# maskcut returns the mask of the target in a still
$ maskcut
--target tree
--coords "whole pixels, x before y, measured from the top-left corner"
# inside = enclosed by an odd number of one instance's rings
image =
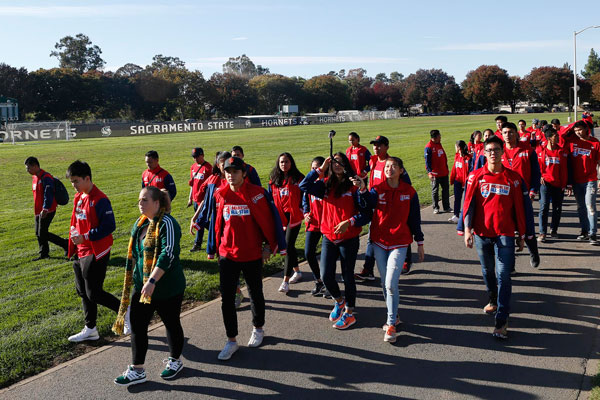
[[[232,73],[214,73],[211,77],[208,83],[209,91],[208,97],[218,116],[233,117],[246,114],[256,105],[256,93],[249,84],[249,80],[245,77],[241,75]]]
[[[590,79],[590,81],[592,88],[592,99],[599,103],[600,103],[600,72],[595,73]]]
[[[533,68],[531,72],[523,78],[523,89],[525,94],[530,101],[541,103],[550,109],[556,104],[561,103],[568,103],[569,97],[569,92],[573,78],[571,73],[568,69],[562,68],[545,66],[543,67]]]
[[[515,114],[517,103],[527,98],[523,90],[523,83],[522,79],[518,76],[511,76],[510,78],[512,81],[512,87],[513,85],[512,94],[509,103],[511,107],[511,112]]]
[[[450,76],[441,69],[434,69],[426,70],[420,69],[409,76],[403,81],[404,89],[404,102],[409,105],[419,104],[423,104],[426,111],[444,111],[455,110],[455,107],[461,107],[462,100],[456,97],[460,92],[460,88],[455,82],[454,77]]]
[[[260,65],[256,66],[251,60],[251,59],[244,54],[241,56],[235,58],[231,57],[223,66],[223,73],[240,75],[249,79],[255,76],[263,75],[269,73],[269,69]]]
[[[177,98],[178,109],[182,115],[183,119],[189,118],[202,119],[206,118],[209,92],[208,84],[200,71],[186,72],[180,87],[179,85],[179,94]]]
[[[134,77],[139,74],[143,71],[143,68],[140,66],[132,63],[128,63],[126,64],[115,71],[115,76],[120,77],[129,78]]]
[[[367,76],[367,71],[363,67],[349,70],[344,80],[344,81],[348,87],[352,103],[352,107],[355,109],[362,109],[372,104],[372,99],[369,98],[369,90],[373,82],[371,78]]]
[[[582,71],[582,76],[586,79],[590,79],[594,75],[600,71],[600,58],[593,48],[592,48],[588,57],[588,60]]]
[[[384,73],[378,73],[375,77],[374,79],[376,83],[377,82],[387,83],[390,81],[386,74]]]
[[[0,63],[0,95],[15,98],[19,104],[19,114],[24,115],[31,110],[29,110],[31,98],[29,95],[28,84],[28,71],[24,68],[20,68],[18,69],[10,66],[4,63]]]
[[[272,74],[253,77],[249,82],[250,87],[256,92],[257,98],[257,103],[255,111],[262,114],[270,114],[274,113],[279,105],[288,104],[299,104],[301,99],[301,91],[295,80],[282,75]]]
[[[390,82],[395,83],[396,83],[400,82],[404,80],[404,76],[403,74],[396,71],[390,73]]]
[[[342,81],[335,77],[328,75],[318,75],[306,81],[303,88],[306,95],[307,106],[314,111],[327,111],[331,109],[341,110],[351,107],[351,100],[347,86]]]
[[[513,82],[508,75],[507,71],[496,65],[482,65],[476,69],[467,73],[466,78],[462,83],[463,93],[465,98],[473,103],[481,109],[492,109],[501,103],[507,102],[511,101],[513,89]]]
[[[102,52],[98,45],[93,45],[89,38],[85,35],[80,33],[76,37],[68,36],[63,37],[55,46],[56,51],[52,51],[50,54],[51,57],[57,57],[60,67],[76,71],[80,74],[90,70],[100,69],[105,65],[105,61],[99,56]]]
[[[153,57],[153,63],[146,68],[151,71],[171,69],[172,70],[178,70],[185,69],[185,63],[177,57],[163,56],[162,54],[158,54]]]

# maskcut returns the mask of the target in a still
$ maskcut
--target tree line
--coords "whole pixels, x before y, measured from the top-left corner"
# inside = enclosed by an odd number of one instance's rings
[[[245,55],[229,59],[223,66],[223,72],[214,74],[207,80],[199,70],[190,71],[180,58],[157,54],[146,67],[129,63],[113,72],[101,70],[105,64],[99,47],[92,44],[86,35],[62,37],[49,56],[58,58],[59,68],[30,71],[0,63],[0,95],[16,98],[19,103],[21,121],[114,119],[135,120],[173,120],[227,118],[248,114],[273,114],[281,104],[297,104],[302,112],[323,112],[348,109],[382,109],[392,108],[407,110],[413,105],[421,104],[425,112],[492,110],[500,104],[510,104],[514,112],[517,103],[524,100],[544,104],[548,109],[559,103],[569,104],[573,81],[570,65],[536,67],[523,77],[513,76],[497,65],[482,65],[468,73],[464,81],[458,84],[454,77],[440,69],[421,69],[405,77],[400,72],[380,73],[371,78],[363,68],[334,71],[307,79],[270,73],[268,68],[255,64]],[[579,100],[600,104],[600,59],[593,48],[579,80]]]

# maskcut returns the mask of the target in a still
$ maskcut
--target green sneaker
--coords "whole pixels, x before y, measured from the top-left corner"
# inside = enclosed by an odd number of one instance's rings
[[[165,369],[160,373],[161,378],[168,380],[174,378],[183,368],[183,362],[179,359],[175,359],[171,357],[162,361],[166,364]]]
[[[120,376],[114,379],[114,383],[120,386],[128,386],[142,383],[147,381],[145,371],[138,372],[134,369],[133,365],[129,365],[127,370]]]

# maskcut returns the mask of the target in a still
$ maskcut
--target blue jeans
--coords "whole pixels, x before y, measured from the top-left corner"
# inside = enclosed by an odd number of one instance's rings
[[[373,245],[369,237],[367,240],[367,247],[365,253],[365,258],[363,268],[368,271],[372,274],[374,270],[375,262],[375,258],[373,250]]]
[[[391,250],[386,250],[374,244],[373,246],[375,258],[381,279],[381,283],[386,304],[387,310],[387,324],[391,326],[395,324],[399,303],[399,294],[398,283],[407,251],[407,247],[399,248]]]
[[[491,237],[483,237],[475,235],[474,243],[481,263],[483,279],[491,298],[496,297],[498,309],[496,315],[496,320],[503,323],[508,319],[510,311],[510,303],[512,290],[511,275],[510,275],[515,263],[515,238],[506,236]]]
[[[538,222],[539,224],[539,234],[546,234],[550,202],[552,203],[552,213],[551,232],[556,232],[558,229],[561,217],[562,209],[562,205],[564,197],[564,193],[562,188],[546,183],[540,186],[540,205]]]
[[[356,292],[356,286],[354,276],[354,270],[359,244],[359,238],[357,237],[346,240],[336,244],[328,239],[326,236],[323,236],[322,242],[320,266],[321,278],[327,289],[333,298],[337,299],[341,297],[341,291],[335,278],[337,259],[339,258],[341,263],[345,289],[345,298],[348,307],[355,308]]]
[[[461,206],[464,190],[462,183],[458,182],[454,182],[454,215],[458,218],[461,210]]]
[[[582,232],[591,235],[597,235],[596,199],[597,195],[597,181],[586,182],[581,184],[577,183],[573,184],[573,188],[577,204],[577,209]]]
[[[313,274],[314,280],[320,280],[320,271],[319,264],[316,253],[318,243],[322,235],[320,231],[305,231],[305,257]]]
[[[204,228],[202,226],[201,228],[197,230],[196,235],[194,242],[194,246],[201,246],[203,239],[204,232]],[[193,203],[194,212],[196,212],[199,205],[198,203],[194,202]]]

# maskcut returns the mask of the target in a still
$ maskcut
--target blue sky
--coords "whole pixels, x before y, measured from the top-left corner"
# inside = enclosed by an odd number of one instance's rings
[[[576,8],[565,1],[406,1],[236,1],[196,1],[182,0],[160,1],[0,1],[0,19],[4,32],[0,62],[30,70],[57,67],[59,62],[49,54],[61,37],[83,33],[101,48],[106,70],[114,70],[127,63],[147,66],[156,54],[178,57],[184,61],[189,69],[202,71],[207,80],[214,72],[220,72],[228,58],[246,54],[256,63],[268,67],[272,73],[308,77],[339,69],[365,68],[370,76],[397,71],[407,75],[421,68],[441,68],[461,82],[469,71],[483,64],[497,64],[513,75],[525,76],[535,66],[573,64],[573,31],[592,25],[600,25],[600,6],[597,0],[578,1]],[[591,29],[577,36],[578,71],[585,65],[591,47],[600,52],[600,29]]]

